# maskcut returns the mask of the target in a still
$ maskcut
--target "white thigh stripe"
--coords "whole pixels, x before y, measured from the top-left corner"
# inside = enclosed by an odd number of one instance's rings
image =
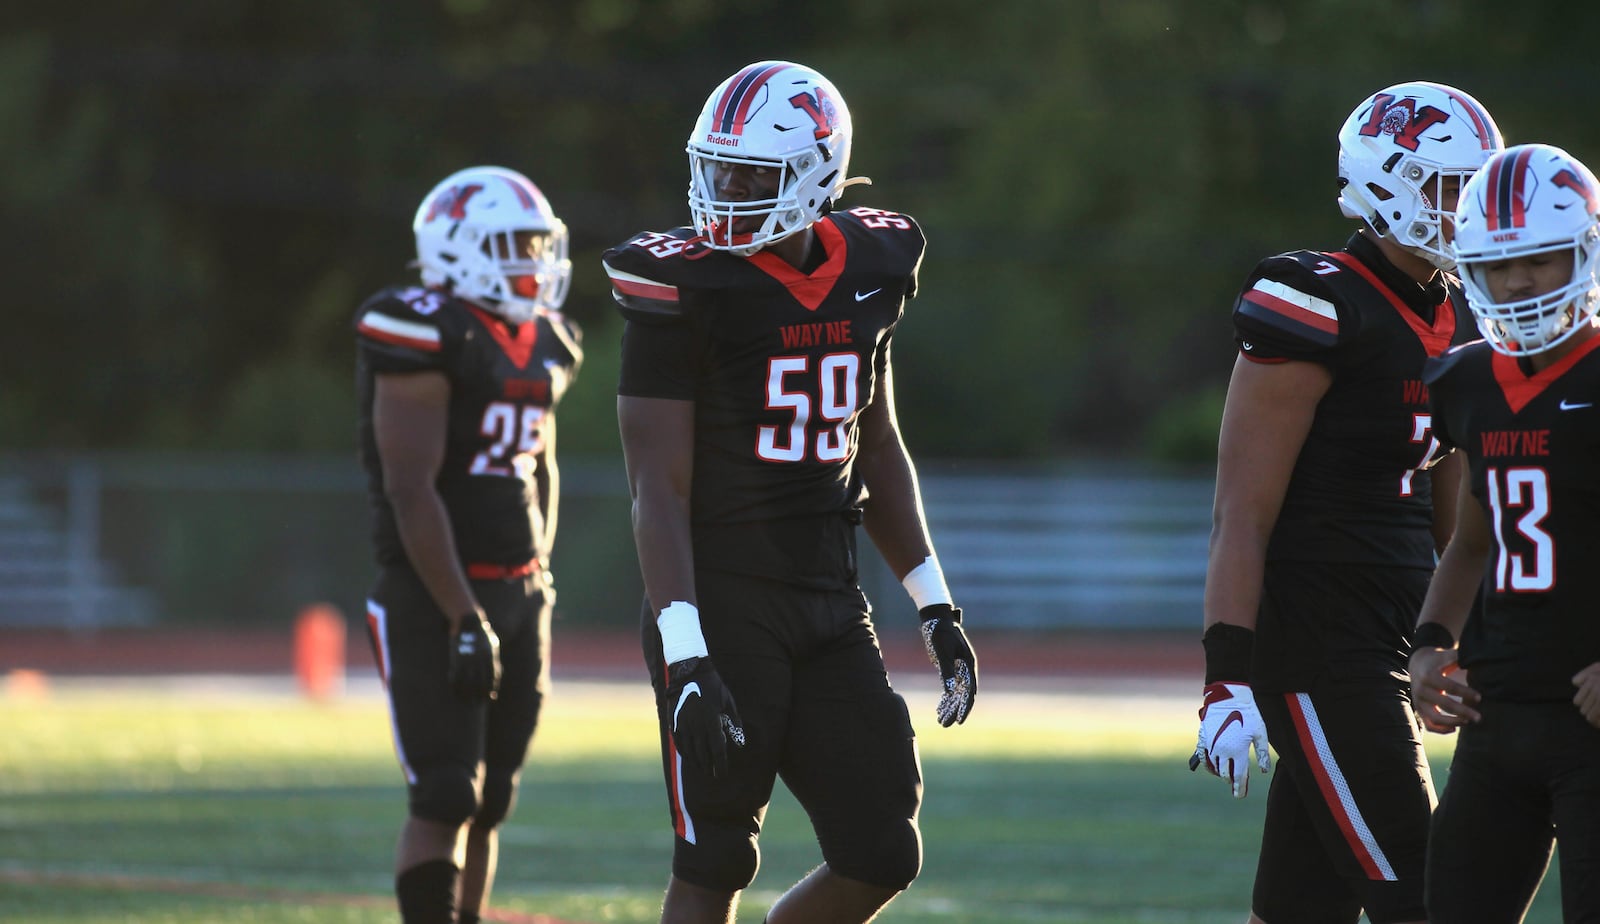
[[[405,754],[395,715],[393,698],[390,688],[393,680],[387,635],[387,616],[385,608],[374,600],[367,599],[367,615],[378,644],[385,682],[385,700],[390,721],[392,741],[398,762],[408,783],[415,784],[416,776]]]
[[[1291,694],[1299,708],[1307,741],[1316,751],[1307,755],[1312,764],[1311,768],[1339,825],[1363,867],[1384,881],[1396,881],[1397,877],[1356,804],[1342,770],[1335,759],[1310,697],[1307,693]]]

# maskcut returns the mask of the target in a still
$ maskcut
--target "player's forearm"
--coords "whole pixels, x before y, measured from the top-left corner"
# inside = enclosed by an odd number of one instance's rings
[[[869,537],[897,578],[901,579],[933,553],[933,545],[926,528],[926,521],[914,468],[902,444],[896,439],[858,457],[858,470],[870,493],[863,511],[863,525]]]
[[[1430,471],[1432,506],[1431,530],[1436,553],[1442,556],[1455,530],[1457,519],[1458,493],[1463,463],[1463,453],[1453,452],[1438,462]]]
[[[557,529],[560,478],[559,469],[553,456],[548,454],[541,459],[536,479],[537,497],[543,530],[541,535],[537,538],[537,554],[541,562],[547,564],[553,547]]]
[[[1252,530],[1245,531],[1247,535],[1239,535],[1237,530],[1218,523],[1213,532],[1205,583],[1203,627],[1207,628],[1217,623],[1225,623],[1254,630],[1264,574],[1266,539]]]
[[[658,612],[674,601],[696,603],[692,541],[688,498],[670,491],[645,489],[638,492],[633,505],[633,529],[639,564],[647,595]]]
[[[1453,637],[1459,638],[1469,616],[1482,576],[1488,552],[1488,548],[1473,548],[1471,543],[1463,540],[1452,542],[1446,549],[1430,581],[1427,593],[1418,619],[1418,623],[1437,623],[1448,629]]]
[[[399,492],[390,495],[399,534],[409,561],[452,628],[461,616],[476,609],[477,603],[459,561],[447,510],[435,492],[421,491],[413,493]]]

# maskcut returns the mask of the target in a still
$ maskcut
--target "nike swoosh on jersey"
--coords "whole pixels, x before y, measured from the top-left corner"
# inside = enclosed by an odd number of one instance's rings
[[[864,293],[857,291],[854,295],[856,301],[861,302],[883,290],[880,287]]]
[[[1584,402],[1580,403],[1570,402],[1563,398],[1559,404],[1559,409],[1563,411],[1586,408],[1594,406],[1592,402]]]

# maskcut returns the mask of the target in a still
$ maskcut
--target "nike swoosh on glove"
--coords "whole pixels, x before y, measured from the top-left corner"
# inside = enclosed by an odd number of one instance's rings
[[[725,776],[728,768],[728,742],[741,748],[745,743],[745,735],[734,700],[708,657],[690,657],[670,664],[668,670],[667,697],[673,711],[671,731],[675,746],[692,764],[716,777]]]
[[[1250,749],[1255,748],[1255,763],[1264,774],[1271,769],[1271,760],[1267,732],[1256,705],[1251,687],[1243,683],[1214,682],[1204,687],[1204,703],[1199,711],[1200,725],[1196,750],[1190,761],[1191,771],[1204,762],[1211,773],[1229,781],[1235,798],[1243,798],[1248,794]]]
[[[972,709],[978,689],[978,671],[976,657],[961,625],[961,610],[948,604],[932,604],[919,610],[922,635],[930,661],[939,669],[944,689],[935,712],[942,727],[964,722]]]
[[[499,640],[482,613],[472,613],[462,618],[457,630],[450,639],[447,679],[458,696],[470,702],[496,699],[502,671],[499,655]]]

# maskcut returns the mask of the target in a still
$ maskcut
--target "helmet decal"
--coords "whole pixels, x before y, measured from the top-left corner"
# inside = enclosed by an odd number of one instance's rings
[[[1488,166],[1488,175],[1486,179],[1485,212],[1486,228],[1490,230],[1504,230],[1524,227],[1526,222],[1526,207],[1539,180],[1526,169],[1534,149],[1525,147],[1510,157],[1495,157]]]
[[[1552,177],[1552,183],[1557,186],[1567,188],[1584,199],[1588,213],[1593,214],[1600,214],[1600,195],[1592,184],[1583,175],[1569,167],[1561,170]]]
[[[434,197],[430,203],[424,222],[433,222],[442,212],[454,221],[459,221],[465,218],[465,211],[468,201],[477,193],[485,189],[482,183],[470,183],[448,188]]]
[[[1418,150],[1420,134],[1429,127],[1446,122],[1450,116],[1436,108],[1424,104],[1419,110],[1412,98],[1399,99],[1391,93],[1379,93],[1374,97],[1371,116],[1359,132],[1364,137],[1376,137],[1381,133],[1392,135],[1396,144],[1412,152]]]
[[[718,103],[714,118],[715,130],[722,134],[741,135],[751,109],[761,90],[772,77],[786,66],[783,62],[749,65],[732,81]]]
[[[822,141],[832,135],[838,123],[838,108],[825,89],[818,87],[814,94],[803,92],[790,98],[789,101],[794,107],[803,111],[812,118],[815,124],[815,138]]]

